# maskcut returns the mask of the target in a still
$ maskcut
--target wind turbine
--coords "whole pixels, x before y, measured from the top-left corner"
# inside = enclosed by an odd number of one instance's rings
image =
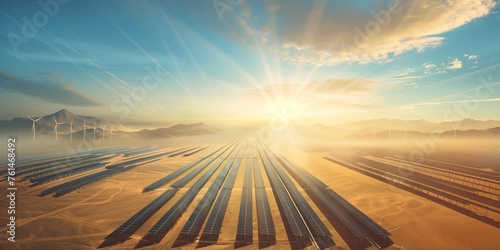
[[[109,123],[106,122],[102,127],[102,137],[104,138],[102,138],[104,141],[105,130],[105,126]]]
[[[83,133],[83,139],[85,142],[86,136],[86,122],[84,117]]]
[[[95,142],[96,134],[96,128],[95,123],[94,121],[93,132],[93,136]]]
[[[73,117],[70,124],[70,142],[72,142],[72,137],[73,129],[72,131]]]
[[[35,131],[36,133],[35,128],[35,123],[43,117],[39,117],[39,118],[34,120],[34,118],[33,120],[30,116],[26,116],[33,122],[32,128],[33,134],[33,138],[34,142],[36,138],[35,135],[36,134]]]
[[[54,130],[55,132],[55,137],[56,141],[58,140],[57,127],[59,124],[64,124],[62,123],[58,123],[53,115],[51,116],[53,117],[55,124]]]

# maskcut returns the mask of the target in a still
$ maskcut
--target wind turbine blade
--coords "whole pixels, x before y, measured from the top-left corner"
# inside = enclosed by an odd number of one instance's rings
[[[57,125],[57,122],[54,116],[52,115],[54,121]]]
[[[30,116],[26,116],[31,120],[34,121]]]
[[[37,118],[39,119],[34,120],[34,122],[36,122],[42,118],[42,117]]]

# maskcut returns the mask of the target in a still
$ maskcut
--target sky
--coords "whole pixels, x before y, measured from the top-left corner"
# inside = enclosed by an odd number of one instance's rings
[[[126,124],[149,127],[186,122],[245,124],[275,116],[311,124],[317,123],[330,124],[381,118],[418,119],[445,121],[465,119],[500,119],[500,18],[498,1],[489,0],[339,1],[241,1],[237,0],[177,1],[104,1],[48,0],[34,1],[4,0],[0,3],[0,120],[11,119],[18,116],[38,116],[50,114],[64,108],[74,113],[112,119]]]

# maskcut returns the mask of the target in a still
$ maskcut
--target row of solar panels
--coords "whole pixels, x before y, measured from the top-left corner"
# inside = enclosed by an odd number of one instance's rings
[[[178,246],[193,242],[196,238],[201,229],[202,226],[217,196],[217,194],[221,188],[224,181],[227,177],[227,181],[230,181],[231,175],[234,171],[234,170],[238,168],[239,164],[234,158],[230,158],[226,163],[219,173],[202,199],[195,209],[182,229],[178,237],[174,246]],[[243,151],[240,147],[238,150]]]
[[[317,244],[326,247],[330,246],[334,244],[331,238],[332,235],[318,216],[302,195],[293,182],[289,176],[278,162],[278,161],[269,155],[270,157],[270,161],[276,172],[279,176],[283,184],[286,188],[295,205],[302,216],[304,221]]]
[[[466,205],[472,205],[483,208],[483,209],[495,211],[491,206],[488,206],[481,203],[483,198],[478,201],[479,195],[475,199],[467,200],[462,198],[464,193],[469,194],[460,189],[460,193],[452,192],[458,190],[448,186],[442,185],[438,187],[426,182],[419,182],[423,180],[404,177],[398,174],[385,172],[376,168],[368,168],[362,165],[353,165],[345,162],[338,158],[334,159],[331,157],[325,157],[325,159],[335,162],[341,165],[366,175],[386,182],[393,185],[413,191],[418,191],[420,195],[429,196],[433,196],[432,194]],[[491,202],[496,202],[493,200],[485,200]],[[439,189],[444,188],[446,189]]]
[[[55,193],[55,196],[60,196],[95,182],[111,176],[115,174],[120,172],[127,171],[141,164],[147,164],[158,159],[163,156],[171,154],[178,151],[179,149],[174,150],[144,157],[141,157],[123,162],[107,166],[105,170],[89,175],[58,185],[42,191],[41,195],[45,195]],[[60,178],[57,173],[53,175],[46,178],[50,179]],[[97,167],[92,165],[82,169],[87,171],[91,169]],[[72,175],[76,172],[71,172]]]
[[[192,178],[198,174],[216,158],[222,154],[222,149],[229,146],[227,145],[222,146],[215,150],[197,159],[178,169],[172,173],[162,178],[148,186],[143,189],[143,192],[151,191],[161,187],[165,185],[172,180],[189,170],[197,164],[205,160],[206,161],[180,180],[176,182],[173,186],[178,188],[183,186],[189,182]],[[215,156],[207,160],[206,159],[214,154]]]
[[[388,164],[361,157],[357,157],[357,162],[367,164],[372,167],[382,171],[385,173],[391,174],[399,177],[408,178],[416,182],[457,195],[475,201],[494,207],[500,207],[500,201],[488,197],[477,195],[476,193],[482,191],[479,189],[471,187],[461,184],[431,176],[410,169],[406,170],[405,175],[403,175],[398,167]]]
[[[151,228],[143,239],[141,244],[158,243],[161,241],[168,231],[170,231],[176,222],[183,213],[191,203],[194,199],[200,190],[206,183],[215,172],[222,164],[228,156],[235,148],[235,146],[230,146],[232,147],[221,152],[222,156],[201,176],[198,179],[189,189],[184,196],[181,197],[179,201],[174,204],[160,220]]]
[[[184,184],[189,182],[207,167],[210,163],[215,162],[190,188],[165,214],[149,231],[141,242],[159,242],[175,223],[196,196],[201,188],[222,164],[236,146],[235,142],[221,147],[201,157],[168,175],[148,187],[152,190],[164,185],[171,180],[177,177],[199,163],[205,160],[199,167],[182,179]],[[108,236],[101,246],[105,246],[122,242],[130,236],[152,215],[151,211],[159,205],[157,198],[145,207],[116,230]],[[218,190],[232,164],[232,159],[223,168],[199,205],[192,216],[192,218],[196,218],[196,213],[203,214],[205,209],[203,204],[210,204],[209,209],[213,201],[209,202],[212,195],[214,200]],[[189,228],[188,224],[192,223],[194,226],[189,230],[194,230],[199,220],[192,219],[186,224],[186,228]],[[216,156],[221,158],[216,160]]]
[[[56,176],[54,177],[60,178],[71,175],[75,173],[81,172],[87,170],[88,168],[92,169],[94,165],[98,164],[100,166],[101,163],[106,164],[102,162],[113,157],[108,155],[109,156],[100,156],[94,157],[81,161],[76,164],[67,164],[52,168],[48,168],[44,170],[38,171],[22,177],[22,179],[26,179],[32,182],[40,184],[57,178],[51,178],[51,176]]]
[[[245,150],[240,150],[236,160],[235,161],[233,167],[228,175],[226,180],[213,207],[210,215],[208,218],[202,234],[200,238],[200,242],[205,242],[204,245],[216,243],[219,237],[222,226],[223,219],[229,202],[229,200],[242,159],[242,156]]]
[[[337,230],[346,241],[352,248],[364,248],[369,247],[372,243],[379,247],[386,247],[394,244],[388,237],[389,233],[343,198],[332,190],[328,188],[320,181],[302,168],[292,163],[282,156],[274,153],[280,162],[302,187],[316,204],[328,218],[335,218],[342,223],[336,226]],[[332,220],[332,224],[336,224]]]
[[[47,171],[51,169],[66,168],[79,164],[87,160],[101,156],[107,155],[114,156],[118,154],[123,154],[135,149],[123,148],[112,148],[110,149],[103,149],[101,153],[94,150],[89,152],[85,152],[85,153],[81,155],[63,156],[38,162],[20,165],[15,167],[17,168],[16,175],[19,176],[31,175],[40,172]]]
[[[75,151],[76,152],[60,152],[44,154],[28,156],[17,157],[17,161],[16,168],[21,169],[27,167],[52,161],[58,161],[56,160],[66,159],[70,157],[75,157],[82,156],[78,154],[80,153]],[[88,155],[108,153],[108,152],[124,150],[128,149],[128,147],[116,147],[114,148],[108,148],[102,149],[100,148],[88,151],[85,151],[83,155]],[[1,161],[6,164],[0,164],[0,170],[1,168],[0,174],[3,174],[8,167],[7,165],[8,161],[6,160]]]
[[[252,152],[248,152],[245,164],[244,181],[243,179],[242,195],[240,204],[240,208],[237,227],[236,242],[243,245],[251,244],[253,241],[253,218],[252,183]]]
[[[310,244],[310,239],[320,247],[328,247],[334,245],[330,232],[302,195],[283,167],[287,170],[308,193],[321,210],[328,216],[332,215],[340,221],[342,229],[347,229],[351,234],[358,238],[361,243],[358,247],[368,247],[372,241],[377,247],[386,246],[393,244],[388,237],[389,233],[382,228],[308,172],[268,149],[259,146],[258,150],[262,163],[270,182],[292,245],[301,247]],[[222,147],[198,159],[178,170],[179,172],[173,176],[169,175],[160,180],[165,181],[162,185],[199,164],[199,166],[176,183],[172,184],[174,188],[182,187],[203,171],[213,162],[211,166],[165,214],[148,232],[143,238],[137,247],[159,243],[172,228],[183,213],[192,202],[200,190],[231,154],[236,150],[236,158],[230,158],[195,209],[182,229],[173,247],[184,245],[194,241],[199,233],[214,201],[217,197],[200,238],[199,246],[215,243],[218,239],[221,229],[223,220],[239,167],[245,150],[241,150],[234,144]],[[259,242],[276,243],[275,230],[263,179],[261,173],[257,152],[248,152],[246,161],[245,176],[240,204],[240,210],[236,242],[247,244],[252,242],[252,169],[254,173],[254,182],[256,195],[259,238]],[[132,235],[145,221],[174,195],[176,189],[172,189],[167,191],[140,211],[107,237],[103,245],[112,239],[122,242]],[[223,188],[220,187],[226,178]]]
[[[300,248],[311,244],[309,237],[310,237],[307,226],[305,225],[300,213],[296,207],[282,181],[276,172],[274,167],[270,161],[270,157],[265,153],[260,145],[258,148],[263,165],[268,177],[280,211],[284,218],[283,222],[289,233],[289,237],[292,247],[298,247]]]

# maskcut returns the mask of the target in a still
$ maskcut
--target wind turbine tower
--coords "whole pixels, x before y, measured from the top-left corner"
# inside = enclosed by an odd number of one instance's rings
[[[104,141],[105,131],[105,126],[109,123],[105,123],[102,127],[102,138]]]
[[[70,142],[72,142],[72,137],[73,129],[72,131],[73,117],[70,124]]]
[[[85,142],[86,136],[86,121],[84,117],[83,131],[83,139]]]
[[[42,118],[42,117],[37,118],[39,119],[33,119],[29,116],[27,116],[33,123],[32,127],[33,135],[33,139],[35,142],[36,138],[36,134],[35,127],[36,122]]]
[[[52,114],[53,119],[55,123],[54,132],[55,130],[55,139],[57,142],[58,138],[58,132],[57,128],[59,124],[64,124],[62,123],[58,123],[54,116]]]

